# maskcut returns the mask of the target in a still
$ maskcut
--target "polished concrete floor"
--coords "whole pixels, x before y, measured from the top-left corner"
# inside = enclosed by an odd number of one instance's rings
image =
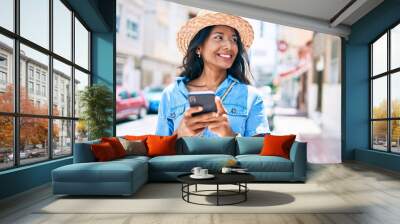
[[[360,213],[334,214],[317,214],[313,213],[301,214],[39,214],[35,212],[39,207],[54,199],[49,184],[7,199],[0,202],[0,223],[26,223],[30,224],[71,223],[82,223],[87,224],[91,223],[124,224],[132,223],[145,224],[167,223],[174,224],[182,223],[217,224],[223,223],[236,224],[241,223],[245,224],[260,223],[303,223],[307,224],[318,223],[363,223],[396,224],[400,223],[400,174],[391,172],[357,163],[346,163],[325,165],[309,164],[308,183],[314,183],[324,187],[349,203],[356,201],[365,204]]]

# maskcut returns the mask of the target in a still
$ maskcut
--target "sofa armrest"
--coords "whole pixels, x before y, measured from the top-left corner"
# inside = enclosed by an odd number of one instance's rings
[[[295,141],[292,146],[290,152],[290,159],[293,163],[294,169],[293,173],[294,173],[293,177],[295,181],[305,181],[306,179],[307,165],[307,143],[305,142],[301,142]]]
[[[94,144],[100,143],[100,141],[99,140],[95,140],[93,141],[84,142],[80,143],[76,143],[74,144],[73,163],[78,163],[95,162],[96,160],[91,150],[91,145]]]

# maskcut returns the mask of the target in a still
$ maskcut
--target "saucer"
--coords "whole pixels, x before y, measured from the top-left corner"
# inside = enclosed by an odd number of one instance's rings
[[[215,177],[215,176],[211,174],[203,175],[196,175],[192,174],[191,176],[190,174],[190,178],[197,179],[210,179]]]

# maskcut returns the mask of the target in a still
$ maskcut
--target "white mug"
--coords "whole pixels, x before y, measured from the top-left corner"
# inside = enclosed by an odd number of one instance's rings
[[[200,172],[202,169],[202,167],[196,167],[192,168],[191,172],[195,175],[199,176],[200,174],[201,176]]]
[[[208,169],[201,169],[200,172],[200,176],[207,176],[208,174]]]
[[[222,167],[222,168],[221,172],[224,173],[229,173],[233,170],[231,168],[227,167]]]

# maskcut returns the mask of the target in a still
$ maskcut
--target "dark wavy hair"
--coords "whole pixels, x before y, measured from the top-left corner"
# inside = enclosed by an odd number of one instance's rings
[[[191,41],[189,45],[185,57],[184,55],[182,66],[180,67],[183,71],[178,75],[182,77],[188,77],[189,81],[193,80],[197,78],[202,74],[204,63],[202,59],[197,56],[196,52],[197,48],[204,43],[204,42],[210,34],[212,30],[215,26],[208,26],[199,31],[194,37]],[[250,78],[253,78],[249,68],[248,57],[247,53],[244,49],[240,36],[236,29],[234,29],[238,39],[237,40],[238,52],[236,57],[231,67],[227,70],[227,74],[229,74],[240,81],[241,83],[250,84]]]

